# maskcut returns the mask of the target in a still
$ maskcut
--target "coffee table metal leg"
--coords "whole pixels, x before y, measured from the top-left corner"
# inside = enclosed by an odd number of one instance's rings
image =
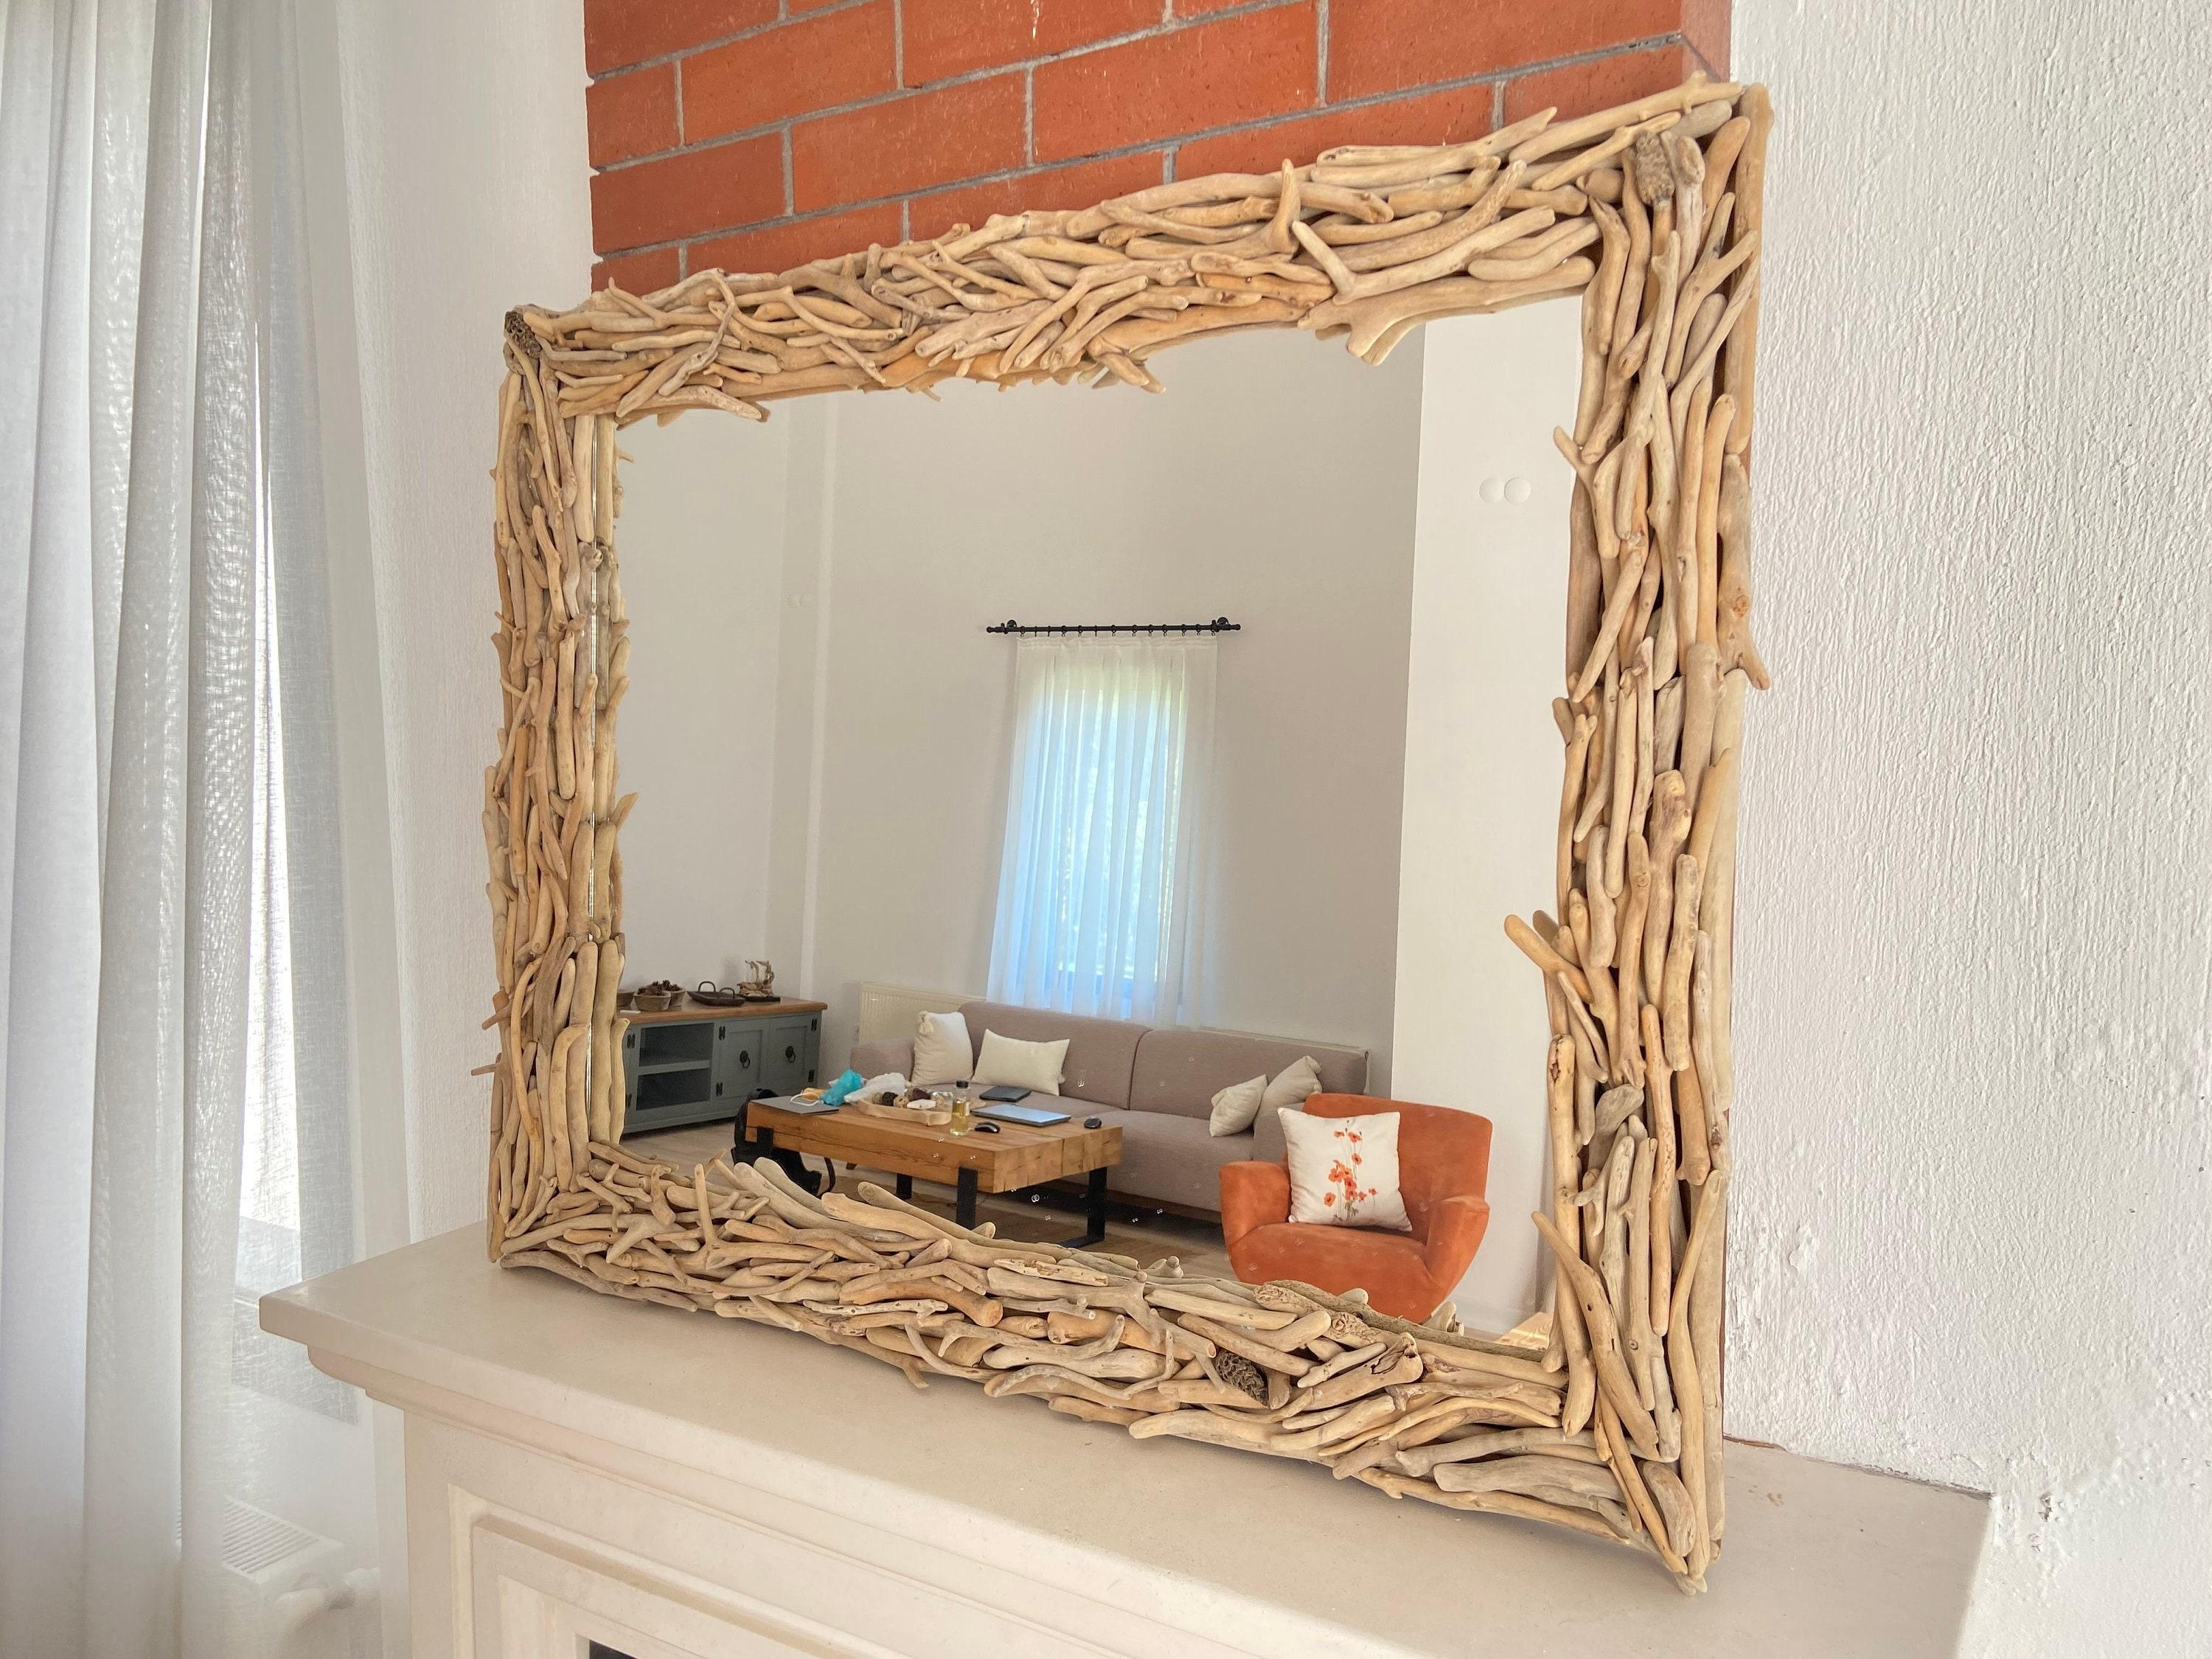
[[[902,1200],[911,1201],[913,1195],[913,1177],[908,1175],[901,1174],[896,1176],[896,1195]]]
[[[960,1227],[972,1229],[976,1224],[978,1189],[978,1176],[973,1169],[963,1168],[958,1170],[956,1200],[956,1221]]]
[[[1107,1216],[1107,1169],[1102,1167],[1089,1172],[1086,1197],[1086,1231],[1081,1237],[1066,1242],[1071,1246],[1079,1248],[1097,1244],[1105,1239]]]

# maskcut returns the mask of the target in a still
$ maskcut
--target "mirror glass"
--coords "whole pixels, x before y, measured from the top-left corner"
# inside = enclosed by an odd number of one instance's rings
[[[1574,410],[1577,307],[1554,302],[1428,325],[1376,368],[1295,331],[1223,336],[1158,359],[1167,392],[945,384],[936,397],[855,396],[775,405],[765,427],[704,413],[627,429],[618,543],[633,648],[619,732],[621,788],[640,795],[622,838],[627,990],[656,984],[739,994],[772,964],[775,1001],[640,1009],[626,1041],[627,1133],[639,1148],[685,1164],[727,1148],[745,1099],[830,1085],[855,1063],[870,1083],[932,1071],[910,1046],[924,1015],[966,1009],[966,1146],[985,1144],[979,1073],[1023,1077],[1051,1058],[984,1041],[1068,1042],[1059,1084],[1015,1103],[1123,1130],[1106,1182],[1107,1250],[1227,1275],[1221,1167],[1288,1159],[1274,1105],[1231,1098],[1256,1127],[1214,1135],[1215,1096],[1255,1076],[1272,1085],[1310,1056],[1324,1088],[1489,1118],[1490,1147],[1401,1118],[1400,1189],[1417,1224],[1445,1192],[1484,1194],[1498,1218],[1449,1291],[1463,1322],[1504,1330],[1546,1300],[1536,1235],[1518,1223],[1546,1193],[1541,986],[1500,930],[1504,914],[1551,907],[1559,735],[1545,709],[1561,688],[1568,472],[1548,437]],[[1073,1238],[1089,1225],[1090,1177],[1079,1168],[1048,1187],[975,1194],[976,1214],[1010,1237]],[[989,633],[988,624],[1190,624],[1219,617],[1235,632],[1050,636]],[[1388,1207],[1375,1158],[1324,1199]],[[953,1214],[956,1185],[921,1176],[913,1200]],[[894,1184],[892,1172],[832,1158],[834,1179]],[[1260,1276],[1306,1277],[1291,1239]],[[1001,1124],[990,1145],[1004,1163],[1022,1125]]]

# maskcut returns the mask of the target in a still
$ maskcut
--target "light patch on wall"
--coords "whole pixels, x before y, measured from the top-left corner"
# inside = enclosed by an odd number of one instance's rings
[[[1571,424],[1579,368],[1578,307],[1570,301],[1431,324],[1401,349],[1423,351],[1424,365],[1395,1011],[1395,1091],[1402,1098],[1475,1110],[1492,1119],[1489,1233],[1455,1297],[1463,1320],[1504,1329],[1547,1301],[1551,1261],[1525,1218],[1549,1189],[1544,1079],[1548,1030],[1540,976],[1502,933],[1504,915],[1553,907],[1554,823],[1545,804],[1557,798],[1561,741],[1547,705],[1564,691],[1565,528],[1572,476],[1549,441],[1553,423]]]

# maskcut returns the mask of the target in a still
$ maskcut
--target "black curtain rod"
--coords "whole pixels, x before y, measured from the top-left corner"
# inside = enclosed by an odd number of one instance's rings
[[[1207,622],[1179,623],[1125,624],[1024,625],[1012,619],[987,626],[987,634],[1009,635],[1062,635],[1091,634],[1115,635],[1206,634],[1216,635],[1241,631],[1241,626],[1222,616]]]

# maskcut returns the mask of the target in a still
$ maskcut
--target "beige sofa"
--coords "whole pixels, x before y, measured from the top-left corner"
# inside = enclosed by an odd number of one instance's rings
[[[1307,1054],[1316,1060],[1324,1093],[1364,1093],[1369,1055],[1351,1048],[1207,1030],[1161,1028],[973,1000],[961,1007],[972,1044],[979,1045],[987,1029],[1023,1042],[1068,1040],[1060,1100],[1034,1095],[1026,1103],[1066,1110],[1079,1121],[1092,1115],[1123,1129],[1121,1161],[1109,1175],[1109,1190],[1118,1197],[1216,1215],[1219,1209],[1218,1172],[1222,1164],[1243,1159],[1282,1160],[1284,1135],[1272,1111],[1246,1133],[1216,1138],[1207,1131],[1212,1095],[1262,1073],[1272,1077]],[[910,1073],[914,1040],[904,1038],[857,1044],[848,1063],[864,1076]]]

